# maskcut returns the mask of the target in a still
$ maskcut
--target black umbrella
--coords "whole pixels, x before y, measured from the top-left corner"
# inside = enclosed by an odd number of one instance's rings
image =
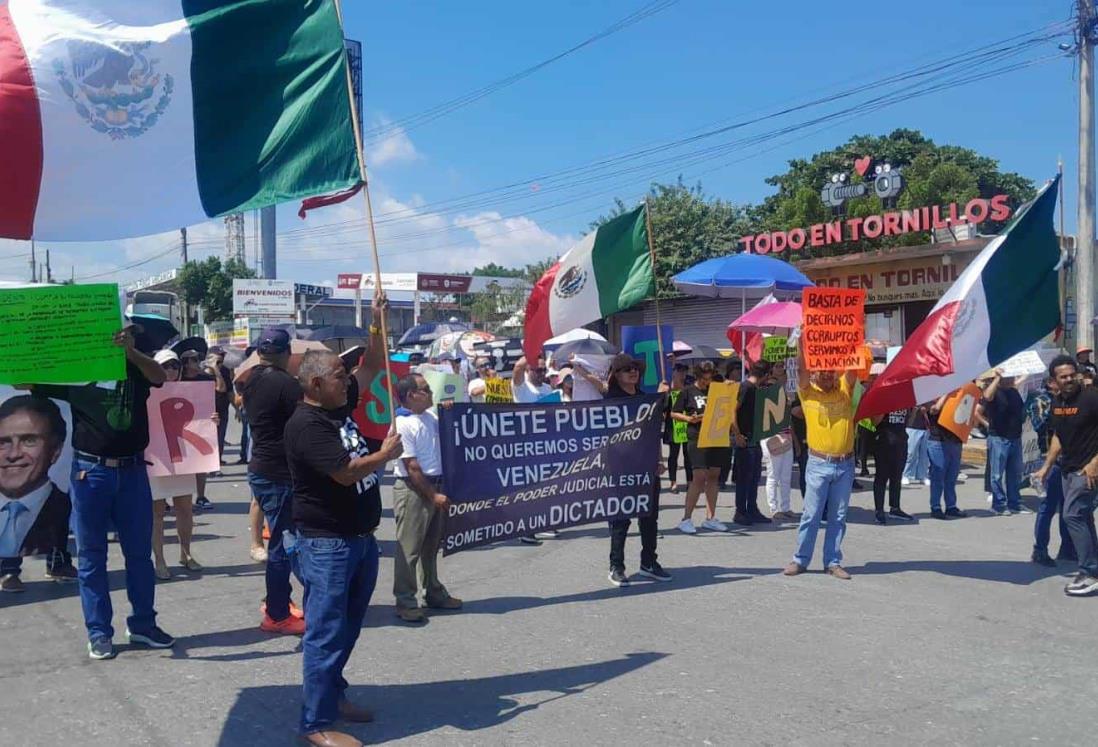
[[[570,341],[563,344],[550,352],[554,362],[565,362],[573,355],[613,355],[621,351],[618,347],[604,340],[590,338]]]
[[[171,340],[178,337],[179,333],[170,320],[155,314],[133,314],[127,315],[126,319],[135,326],[134,332],[135,346],[138,351],[150,355],[161,349]]]
[[[186,351],[196,351],[200,359],[204,359],[207,355],[208,351],[208,344],[204,338],[200,337],[191,337],[181,340],[170,347],[181,359]]]
[[[717,349],[710,346],[695,344],[690,344],[691,348],[691,352],[676,357],[676,361],[701,360],[722,360],[724,357]]]
[[[469,331],[473,328],[466,323],[455,321],[451,322],[427,322],[416,325],[405,332],[398,341],[397,348],[412,347],[417,345],[427,346],[440,336],[453,332]]]
[[[365,347],[361,345],[357,345],[346,350],[339,355],[349,373],[354,367],[358,365],[362,356],[365,351]]]

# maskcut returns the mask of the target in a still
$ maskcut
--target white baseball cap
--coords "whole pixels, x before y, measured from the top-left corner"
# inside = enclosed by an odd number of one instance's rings
[[[154,359],[157,363],[162,365],[170,361],[179,362],[179,356],[173,351],[169,349],[163,349],[154,353]]]

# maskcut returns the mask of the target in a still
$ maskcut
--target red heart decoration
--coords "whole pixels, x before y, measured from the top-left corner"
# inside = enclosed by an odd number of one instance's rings
[[[860,176],[864,177],[872,164],[872,159],[869,155],[855,160],[854,165],[857,172]]]

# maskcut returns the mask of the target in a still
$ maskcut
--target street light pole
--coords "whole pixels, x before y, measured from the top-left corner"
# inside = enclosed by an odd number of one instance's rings
[[[1094,12],[1094,0],[1078,0],[1079,46],[1079,174],[1076,267],[1076,291],[1078,307],[1078,343],[1080,347],[1093,347],[1094,337],[1092,321],[1095,315],[1094,241],[1095,237],[1095,169],[1094,163],[1095,141],[1094,96],[1094,45],[1092,40]]]

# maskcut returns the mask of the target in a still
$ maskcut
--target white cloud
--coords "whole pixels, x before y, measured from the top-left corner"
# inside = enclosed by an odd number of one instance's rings
[[[367,146],[365,150],[367,163],[371,167],[380,167],[388,164],[417,161],[423,157],[403,128],[395,127],[387,130],[385,138]],[[390,124],[389,120],[383,118],[378,121],[378,126],[389,128]]]

